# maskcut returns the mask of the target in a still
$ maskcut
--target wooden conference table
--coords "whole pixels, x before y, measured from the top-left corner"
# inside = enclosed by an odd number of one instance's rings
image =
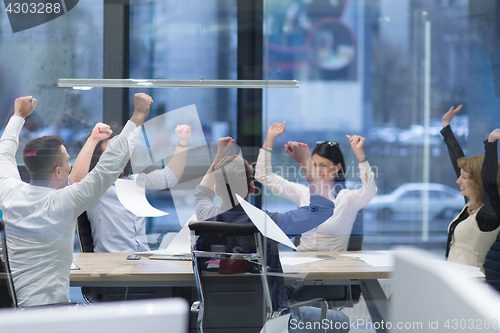
[[[127,260],[127,254],[121,253],[74,253],[74,262],[80,269],[71,271],[70,278],[71,286],[105,287],[134,286],[196,286],[191,261],[171,260],[152,260],[145,256],[138,260]],[[324,285],[347,284],[359,284],[371,315],[373,322],[380,321],[387,318],[388,312],[388,304],[386,296],[376,279],[390,278],[392,267],[374,267],[356,258],[341,256],[346,253],[353,255],[357,252],[280,252],[280,258],[293,257],[307,257],[312,258],[324,256],[329,256],[329,259],[296,265],[282,265],[286,284],[295,285]]]

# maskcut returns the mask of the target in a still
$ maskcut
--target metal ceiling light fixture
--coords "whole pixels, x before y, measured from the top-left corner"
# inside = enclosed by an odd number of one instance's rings
[[[200,45],[200,67],[201,73],[199,80],[186,80],[164,79],[157,79],[155,74],[155,79],[76,79],[62,78],[58,79],[58,87],[71,87],[77,90],[89,90],[95,87],[114,88],[235,88],[254,89],[277,88],[299,88],[299,82],[296,80],[203,80],[203,0],[201,0],[201,22]],[[155,73],[156,71],[156,42],[155,44]],[[157,36],[155,32],[155,40]]]
[[[58,79],[58,87],[73,87],[74,89],[85,90],[95,87],[116,88],[244,88],[251,89],[274,88],[298,88],[300,83],[296,80],[201,80],[178,80],[156,79]]]

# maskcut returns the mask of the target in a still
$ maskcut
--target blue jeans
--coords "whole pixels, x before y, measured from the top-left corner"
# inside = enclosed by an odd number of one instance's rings
[[[322,333],[324,328],[327,328],[326,332],[333,333],[345,333],[349,331],[350,325],[349,317],[340,311],[334,310],[328,310],[326,319],[322,321],[321,316],[321,309],[319,308],[308,306],[304,306],[299,308],[291,310],[291,314],[289,322],[289,332],[312,333]]]

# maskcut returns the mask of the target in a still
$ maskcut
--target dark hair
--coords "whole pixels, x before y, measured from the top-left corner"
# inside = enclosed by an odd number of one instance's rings
[[[237,155],[224,157],[215,167],[215,182],[218,191],[222,199],[226,202],[232,201],[237,205],[238,201],[235,194],[237,194],[244,198],[248,195],[252,186],[253,176],[253,169],[245,159]],[[232,200],[227,189],[228,185],[231,192]]]
[[[96,166],[100,158],[100,157],[103,153],[102,145],[105,141],[110,140],[114,137],[120,134],[123,128],[123,127],[119,126],[115,123],[110,125],[110,127],[112,131],[112,133],[108,139],[99,141],[94,150],[89,167],[89,172]],[[129,160],[126,165],[124,169],[123,177],[125,177],[133,173],[133,172],[130,160]],[[90,134],[86,137],[85,141],[86,141],[90,138],[91,134]]]
[[[345,164],[343,155],[340,149],[338,144],[333,144],[326,142],[317,145],[313,151],[312,155],[316,154],[331,161],[336,165],[339,163],[342,165],[339,171],[336,176],[336,180],[345,180],[346,175],[345,174]]]
[[[23,151],[23,160],[26,167],[30,174],[32,180],[49,180],[54,169],[59,166],[62,166],[64,157],[61,151],[61,148],[64,144],[64,140],[58,136],[43,136],[27,143]]]

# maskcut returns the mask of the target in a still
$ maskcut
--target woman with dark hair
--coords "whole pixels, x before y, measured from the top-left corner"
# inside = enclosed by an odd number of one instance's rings
[[[499,192],[500,176],[498,172],[499,164],[497,158],[497,141],[500,136],[500,129],[494,130],[485,142],[485,155],[477,155],[466,158],[450,127],[450,122],[461,109],[462,105],[456,108],[452,107],[442,118],[443,129],[441,133],[448,148],[451,160],[457,176],[457,183],[460,187],[460,192],[465,198],[466,203],[461,213],[449,224],[446,256],[449,261],[467,265],[479,267],[484,273],[483,263],[486,269],[485,258],[496,238],[500,229],[500,196]],[[488,281],[489,275],[487,271],[486,276]]]
[[[345,164],[343,155],[339,147],[338,143],[334,142],[326,141],[318,141],[312,153],[313,159],[315,154],[319,157],[324,158],[330,161],[337,167],[335,177],[336,180],[341,181],[345,181],[345,171],[344,166]],[[326,161],[324,161],[327,165]]]
[[[352,228],[358,211],[370,202],[377,192],[374,176],[363,150],[365,139],[360,136],[347,136],[359,163],[359,175],[362,182],[362,187],[355,190],[345,189],[345,179],[346,175],[344,158],[338,144],[330,141],[318,142],[312,154],[312,159],[319,175],[328,192],[328,198],[336,204],[333,216],[316,228],[302,234],[298,251],[346,251]],[[271,153],[275,138],[285,132],[285,122],[272,124],[269,129],[263,146],[260,150],[256,166],[255,178],[274,193],[295,203],[300,207],[309,205],[310,196],[309,188],[305,185],[289,181],[272,172],[271,161]],[[285,145],[285,149],[288,154],[288,145]]]
[[[96,203],[86,211],[91,224],[94,252],[132,252],[149,251],[147,239],[145,218],[137,216],[125,208],[118,199],[115,186],[113,184]],[[175,186],[182,175],[184,170],[191,129],[188,125],[179,125],[174,129],[180,139],[173,156],[167,165],[162,169],[155,170],[149,173],[133,174],[130,159],[119,177],[129,179],[143,181],[147,190],[160,190]],[[95,167],[100,157],[107,148],[112,137],[120,132],[121,128],[113,128],[113,133],[108,139],[85,145],[94,151],[86,152],[82,151],[75,162],[69,179],[71,184],[80,181]],[[92,140],[92,135],[86,141]]]

